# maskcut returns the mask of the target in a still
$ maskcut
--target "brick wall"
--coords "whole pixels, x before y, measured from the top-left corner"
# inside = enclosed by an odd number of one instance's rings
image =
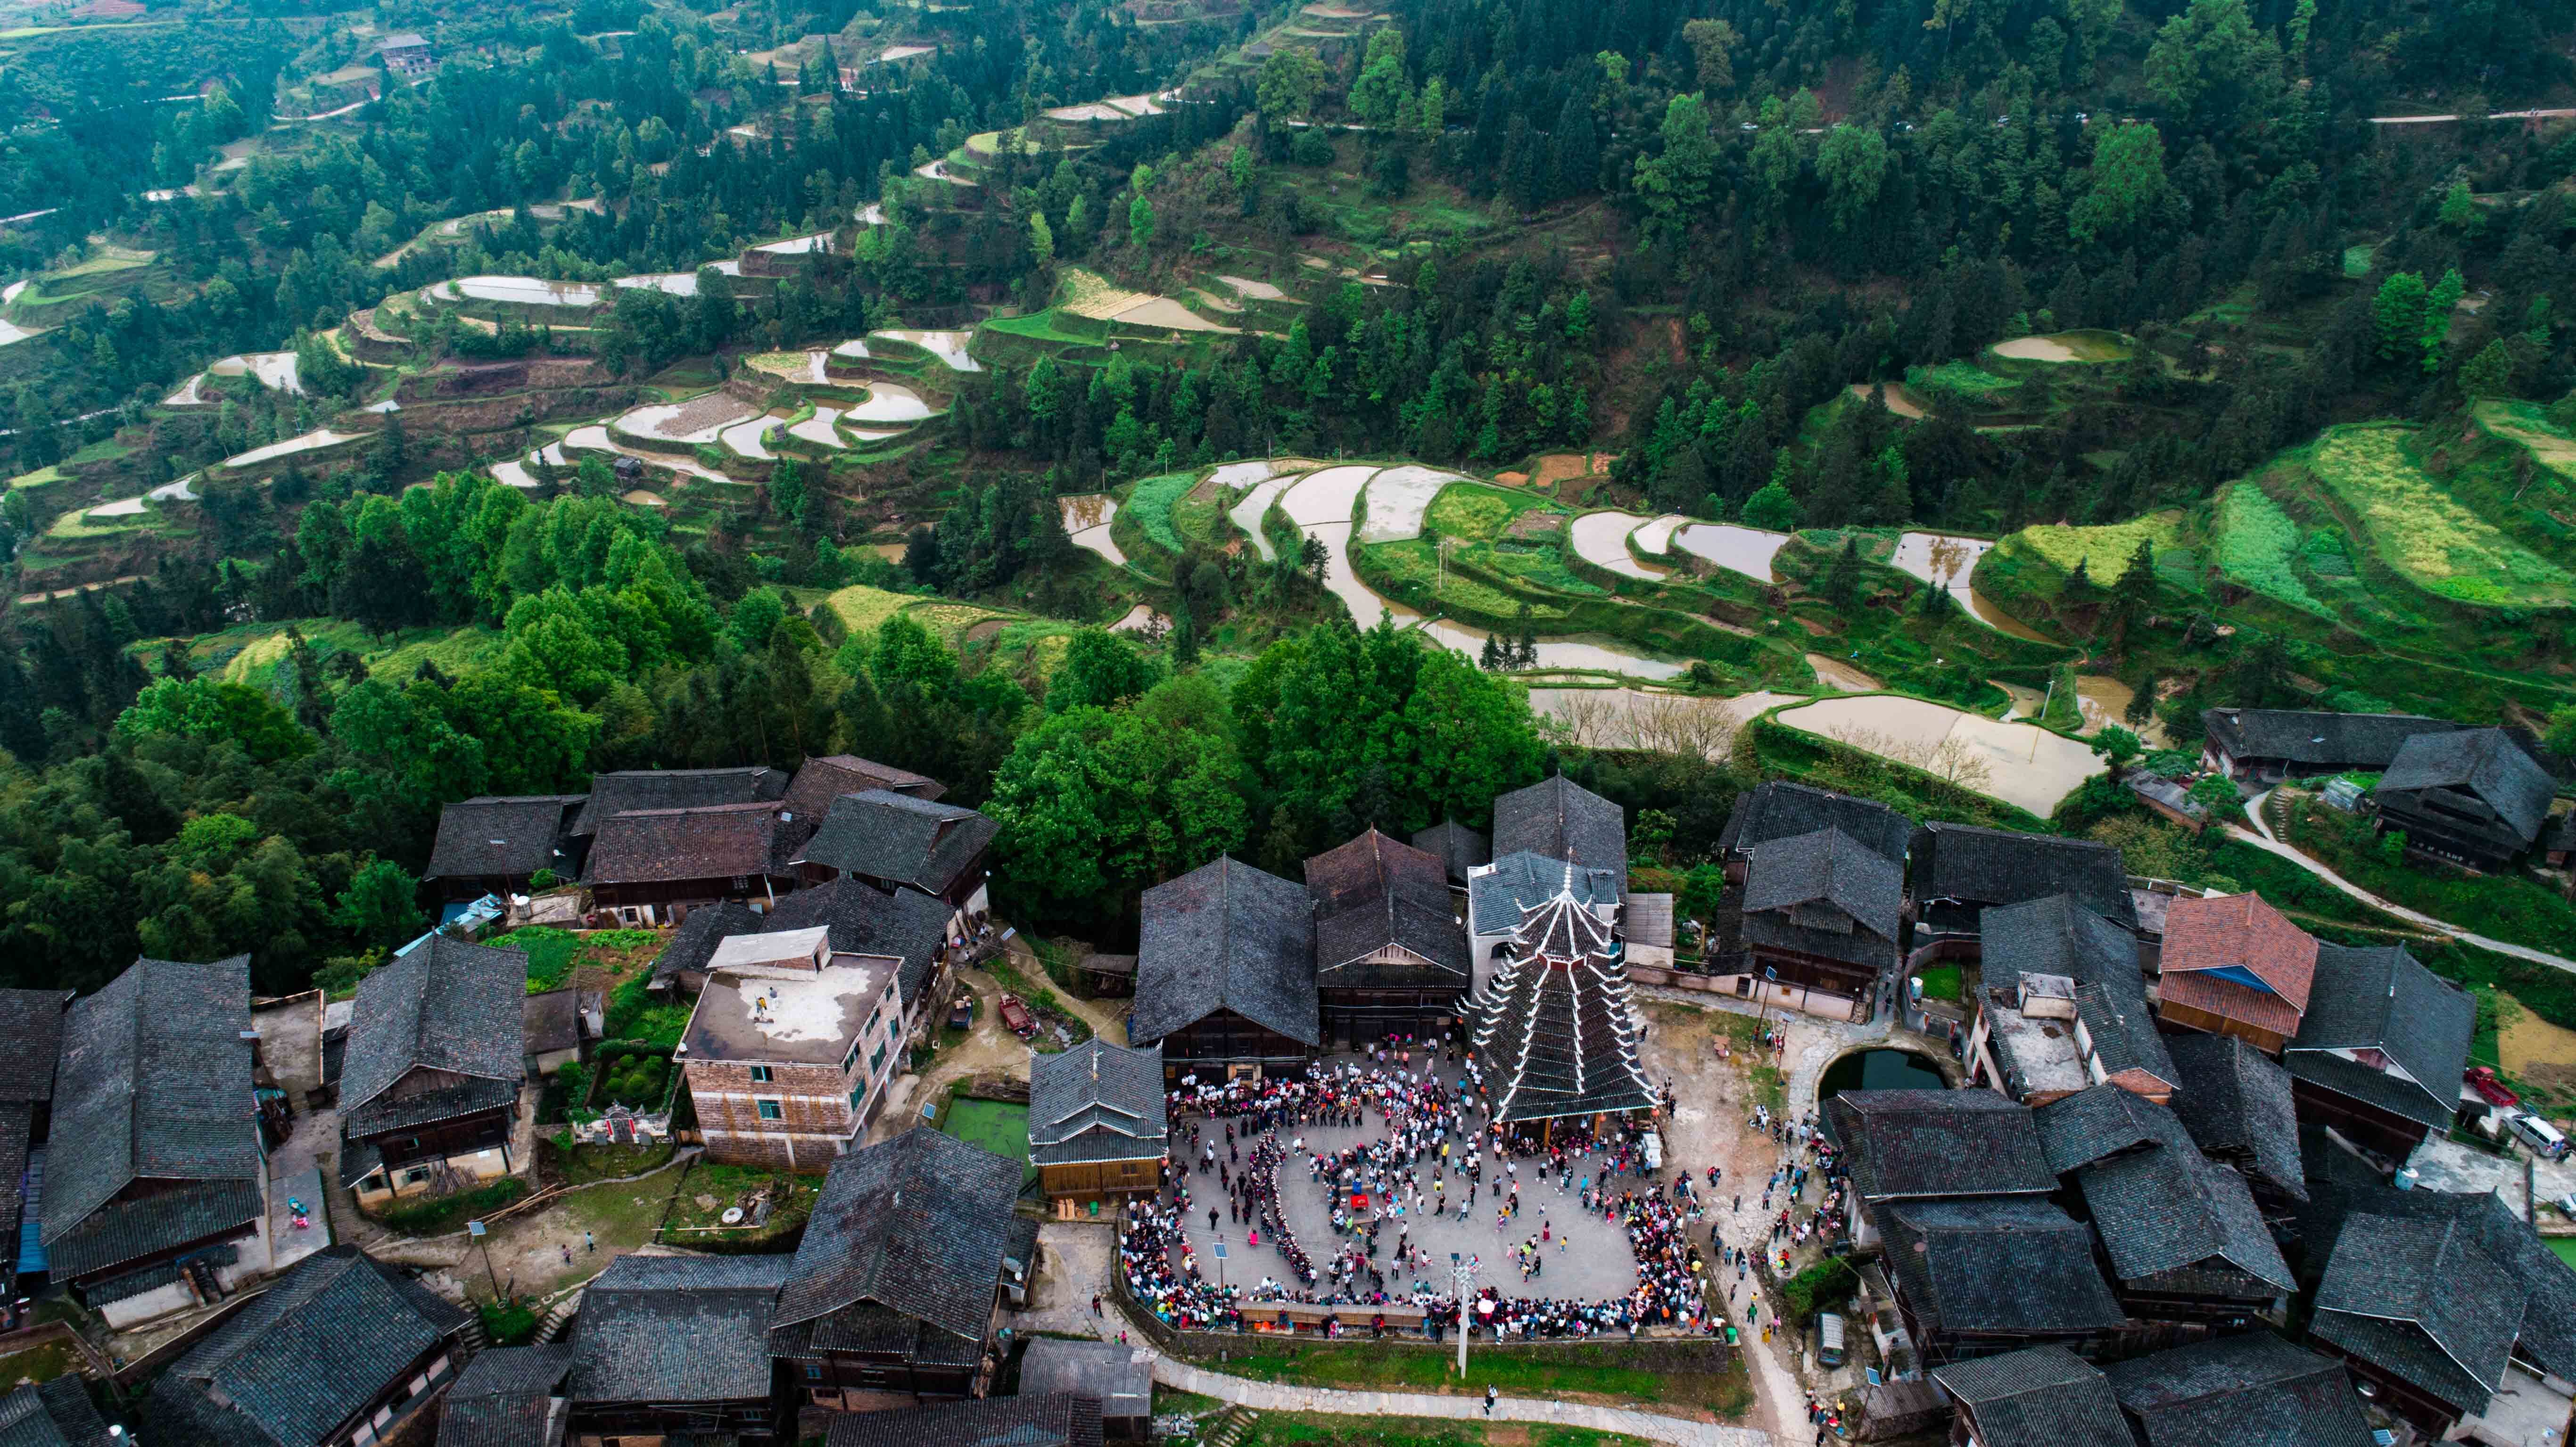
[[[856,1082],[834,1066],[781,1064],[768,1067],[774,1079],[756,1082],[748,1063],[692,1060],[685,1065],[686,1076],[710,1157],[721,1162],[788,1166],[788,1138],[794,1137],[795,1165],[812,1170],[828,1159],[836,1142],[846,1142],[854,1124],[847,1097]],[[762,1118],[759,1102],[776,1101],[779,1113],[776,1119]]]

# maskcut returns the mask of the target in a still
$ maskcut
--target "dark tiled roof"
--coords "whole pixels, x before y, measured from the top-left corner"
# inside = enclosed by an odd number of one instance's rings
[[[1619,806],[1559,776],[1497,797],[1493,806],[1493,852],[1498,856],[1526,851],[1616,873],[1618,894],[1626,891],[1627,853],[1624,814]]]
[[[2134,1442],[2103,1373],[2062,1346],[2049,1345],[1956,1362],[1934,1369],[1933,1379],[1972,1412],[1986,1447],[2134,1447]]]
[[[488,1349],[476,1355],[450,1389],[443,1410],[436,1447],[552,1447],[548,1427],[572,1364],[573,1348],[569,1341],[550,1344]]]
[[[763,917],[745,902],[728,900],[693,908],[674,931],[655,961],[652,980],[655,989],[670,988],[677,976],[683,972],[703,974],[712,955],[723,939],[738,934],[759,932]],[[786,903],[801,897],[791,894]]]
[[[2310,1164],[2310,1203],[2298,1213],[2307,1271],[2315,1275],[2330,1258],[2345,1220],[2363,1214],[2458,1224],[2469,1231],[2478,1247],[2505,1267],[2529,1298],[2519,1330],[2519,1352],[2561,1378],[2576,1372],[2576,1267],[2561,1259],[2524,1220],[2492,1192],[2456,1193],[2419,1189],[2400,1191],[2382,1182],[2375,1172],[2336,1146],[2309,1141],[2302,1156]]]
[[[2462,1221],[2355,1214],[2344,1220],[2317,1296],[2311,1331],[2319,1338],[2377,1365],[2464,1412],[2479,1412],[2502,1381],[2528,1302],[2528,1290],[2505,1266],[2476,1243],[2474,1229]]]
[[[544,867],[568,876],[571,862],[566,848],[566,823],[572,812],[584,802],[584,796],[484,796],[449,804],[441,812],[433,851],[422,878],[525,877]]]
[[[973,810],[881,789],[837,797],[798,860],[839,869],[846,873],[911,886],[931,894],[944,894],[984,853],[998,830],[996,822]]]
[[[765,924],[751,927],[769,932],[826,927],[833,952],[900,959],[896,978],[907,1009],[922,998],[955,911],[943,901],[905,887],[888,894],[858,880],[845,878],[803,889],[779,899],[765,917]]]
[[[2124,1153],[2161,1144],[2162,1139],[2151,1113],[2156,1109],[2151,1102],[2106,1082],[2036,1107],[2032,1112],[2051,1170],[2060,1176]]]
[[[16,1266],[21,1224],[29,1204],[24,1197],[25,1175],[32,1138],[34,1106],[25,1102],[0,1101],[0,1252],[6,1252],[6,1269],[0,1269],[0,1280],[9,1277]],[[0,1439],[0,1447],[8,1447],[4,1439]]]
[[[588,1288],[572,1335],[571,1396],[576,1404],[738,1402],[770,1397],[774,1371],[767,1344],[775,1297],[790,1268],[785,1256],[699,1257],[649,1257],[619,1256]]]
[[[915,1129],[887,1141],[835,1159],[779,1297],[777,1320],[782,1327],[810,1321],[865,1300],[980,1344],[988,1332],[1022,1170],[1021,1164],[936,1131]]]
[[[1903,867],[1836,828],[1829,827],[1800,835],[1772,839],[1753,848],[1747,869],[1743,908],[1748,916],[1770,912],[1794,913],[1803,923],[1815,905],[1824,905],[1890,943],[1896,940],[1903,899]]]
[[[83,1218],[76,1229],[45,1243],[51,1275],[58,1281],[85,1276],[158,1252],[207,1238],[252,1229],[264,1208],[258,1181],[236,1178],[193,1182],[99,1208]],[[65,1143],[59,1132],[50,1139],[47,1156],[47,1193],[50,1200],[51,1165],[65,1153]]]
[[[237,1417],[282,1447],[301,1447],[324,1439],[404,1374],[442,1339],[460,1333],[469,1321],[465,1312],[350,1246],[336,1246],[306,1258],[178,1360],[155,1391],[202,1395],[220,1412]]]
[[[824,1438],[825,1447],[1099,1447],[1103,1440],[1102,1403],[1067,1393],[1024,1395],[953,1402],[902,1410],[834,1414]]]
[[[1494,861],[1491,869],[1473,876],[1469,882],[1469,919],[1472,932],[1481,935],[1509,934],[1517,929],[1526,911],[1570,890],[1581,904],[1612,909],[1621,901],[1617,875],[1568,865],[1565,861],[1523,851]]]
[[[787,874],[789,863],[777,807],[774,802],[621,812],[602,821],[585,864],[584,883],[654,883]]]
[[[1892,1204],[1880,1216],[1897,1285],[1929,1331],[1986,1335],[2081,1334],[2115,1328],[2126,1316],[2097,1268],[2091,1231],[2051,1202],[2038,1199],[1986,1198]]]
[[[2125,929],[2135,929],[2136,915],[2118,849],[2095,842],[1950,823],[1930,823],[1917,830],[1912,840],[1913,897],[1920,901],[1953,899],[1979,905],[2009,904],[2069,893],[2087,908]]]
[[[1491,846],[1486,836],[1453,820],[1445,820],[1440,824],[1418,832],[1411,839],[1412,845],[1442,859],[1449,879],[1455,883],[1465,883],[1470,869],[1491,862]]]
[[[1160,1046],[1132,1049],[1098,1040],[1055,1054],[1032,1053],[1029,1134],[1032,1161],[1043,1164],[1156,1157],[1165,1153],[1168,1132]]]
[[[2203,898],[2177,897],[2169,904],[2159,959],[2163,990],[2172,991],[2189,975],[2200,988],[2192,1004],[2285,1035],[2295,1033],[2301,1013],[2306,1009],[2316,971],[2318,942],[2255,894]]]
[[[1903,865],[1913,824],[1906,816],[1885,805],[1789,781],[1774,780],[1764,783],[1741,795],[1719,839],[1720,851],[1742,851],[1772,841],[1834,827],[1891,862]]]
[[[2178,1076],[2145,997],[2134,935],[2089,909],[2072,895],[2056,895],[1984,911],[1980,923],[1985,977],[1999,986],[2031,973],[2063,976],[2076,982],[2075,1004],[2105,1073],[2141,1072],[2171,1086]]]
[[[2372,948],[2322,945],[2307,1012],[2282,1061],[2291,1075],[2437,1129],[2446,1129],[2453,1117],[2474,1028],[2475,1002],[2469,995],[2435,976],[2398,945]],[[2413,1080],[2327,1053],[2339,1049],[2378,1049]]]
[[[581,991],[567,987],[524,997],[522,1012],[523,1048],[528,1055],[540,1056],[578,1048],[582,1035]]]
[[[428,943],[368,974],[358,986],[341,1088],[341,1119],[349,1134],[368,1135],[489,1107],[494,1100],[514,1099],[524,1075],[527,961],[524,951],[472,945],[445,935],[433,935]],[[406,1097],[388,1094],[416,1068],[467,1078],[461,1085]]]
[[[2058,1185],[2030,1110],[1994,1092],[1982,1090],[1844,1090],[1826,1102],[1826,1119],[1849,1162],[1852,1179],[1863,1200],[2051,1192]]]
[[[2142,1426],[2147,1447],[2374,1447],[2358,1398],[2341,1362],[2303,1350],[2269,1331],[2256,1330],[2179,1347],[2112,1365],[2105,1372],[2120,1403]]]
[[[1075,1341],[1043,1336],[1031,1338],[1021,1363],[1019,1391],[1026,1396],[1061,1392],[1098,1400],[1104,1416],[1115,1418],[1142,1417],[1150,1412],[1152,1385],[1150,1363],[1139,1349],[1110,1342]]]
[[[1403,844],[1372,828],[1341,846],[1304,861],[1306,885],[1315,906],[1316,963],[1320,984],[1357,988],[1375,984],[1410,984],[1445,974],[1462,988],[1471,972],[1466,940],[1452,912],[1445,866],[1438,857]],[[1366,957],[1392,945],[1424,960],[1430,966],[1367,964]]]
[[[2500,729],[2489,728],[2423,735],[2408,740],[2383,774],[2374,796],[2430,789],[2453,789],[2470,793],[2488,805],[2525,846],[2535,840],[2548,813],[2555,790],[2553,779]]]
[[[2243,1176],[2204,1157],[2171,1109],[2132,1097],[2126,1109],[2156,1142],[2097,1161],[2078,1171],[2078,1186],[2119,1278],[2134,1285],[2187,1268],[2223,1275],[2229,1270],[2251,1279],[2232,1290],[2215,1281],[2213,1295],[2271,1295],[2294,1291],[2295,1280],[2254,1204]],[[2082,1094],[2124,1093],[2106,1083]]]
[[[106,1422],[101,1418],[77,1374],[66,1374],[41,1384],[21,1387],[0,1399],[0,1447],[107,1447],[124,1439],[110,1436]]]
[[[2168,1048],[2181,1077],[2172,1108],[2204,1152],[2249,1162],[2252,1173],[2294,1197],[2305,1199],[2291,1078],[2286,1069],[2252,1045],[2234,1037],[2190,1033],[2170,1038]]]
[[[819,822],[839,796],[871,790],[888,790],[935,802],[946,793],[945,786],[933,778],[846,754],[808,758],[795,774],[782,796],[782,804],[800,821]]]
[[[2466,726],[2450,721],[2403,714],[2347,714],[2327,712],[2220,708],[2203,711],[2205,732],[2232,758],[2282,759],[2306,768],[2384,770],[2407,740],[2419,734],[2457,731]]]
[[[598,833],[604,821],[623,811],[664,810],[775,801],[783,797],[790,779],[784,772],[763,767],[733,767],[696,770],[648,770],[599,774],[593,778],[591,791],[575,818],[570,831],[579,837]]]
[[[1656,1095],[1640,1064],[1625,967],[1598,951],[1608,946],[1608,930],[1566,895],[1529,916],[1513,945],[1498,956],[1498,969],[1464,1008],[1471,1044],[1493,1085],[1494,1119],[1505,1123],[1651,1108]],[[1591,944],[1541,944],[1545,939],[1581,939]]]
[[[1152,1042],[1224,1008],[1301,1043],[1315,1046],[1321,1038],[1315,977],[1311,902],[1303,888],[1225,856],[1143,893],[1136,1003],[1131,1013],[1131,1038]]]
[[[138,1177],[247,1187],[255,1204],[262,1171],[253,1096],[247,955],[213,964],[192,964],[142,959],[97,993],[73,1002],[65,1021],[41,1212],[43,1240],[49,1250],[70,1237]],[[54,1252],[57,1279],[159,1249],[153,1245],[102,1258],[141,1244],[153,1230],[183,1228],[207,1219],[203,1211],[156,1207],[149,1200],[119,1208],[86,1248],[71,1253],[89,1265],[72,1269]],[[178,1192],[202,1207],[230,1206],[205,1192]]]
[[[70,990],[0,990],[0,1040],[8,1041],[8,1050],[0,1058],[0,1102],[43,1102],[51,1099],[67,1003],[73,998]]]

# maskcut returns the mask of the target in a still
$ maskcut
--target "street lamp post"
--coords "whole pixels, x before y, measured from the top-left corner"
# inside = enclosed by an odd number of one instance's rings
[[[1471,1292],[1480,1263],[1477,1256],[1451,1252],[1454,1290],[1458,1308],[1458,1372],[1462,1383],[1466,1380],[1468,1335],[1471,1329],[1471,1319],[1468,1308]]]

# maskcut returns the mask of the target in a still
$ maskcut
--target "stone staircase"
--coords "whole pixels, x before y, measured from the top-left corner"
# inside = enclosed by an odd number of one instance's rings
[[[556,1304],[541,1322],[533,1340],[534,1344],[549,1344],[559,1339],[577,1314],[584,1292],[575,1291]]]
[[[1200,1440],[1202,1447],[1236,1447],[1249,1435],[1258,1415],[1248,1408],[1238,1405],[1230,1405],[1222,1412],[1206,1421]]]

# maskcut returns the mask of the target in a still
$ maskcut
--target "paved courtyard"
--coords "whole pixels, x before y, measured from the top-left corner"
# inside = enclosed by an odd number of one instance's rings
[[[1393,1267],[1399,1225],[1409,1227],[1412,1241],[1432,1254],[1425,1280],[1444,1296],[1450,1289],[1448,1253],[1475,1254],[1483,1264],[1478,1280],[1511,1295],[1598,1300],[1624,1296],[1638,1285],[1635,1262],[1623,1227],[1579,1209],[1579,1181],[1587,1173],[1599,1180],[1597,1159],[1587,1158],[1575,1167],[1576,1182],[1562,1186],[1554,1173],[1542,1185],[1533,1159],[1517,1161],[1521,1214],[1498,1232],[1495,1210],[1510,1194],[1508,1173],[1502,1198],[1492,1192],[1497,1169],[1490,1163],[1466,1223],[1457,1214],[1470,1184],[1463,1172],[1439,1170],[1435,1154],[1403,1178],[1419,1189],[1424,1207],[1415,1209],[1412,1189],[1404,1189],[1405,1215],[1382,1226],[1376,1267],[1387,1273],[1390,1294],[1407,1295],[1415,1277]],[[1227,1197],[1213,1168],[1188,1174],[1193,1203],[1188,1233],[1205,1277],[1219,1280],[1212,1244],[1221,1233],[1230,1249],[1222,1281],[1248,1289],[1267,1275],[1302,1291],[1270,1234],[1256,1248],[1247,1243],[1245,1226],[1227,1218]],[[1312,1179],[1308,1164],[1293,1153],[1279,1172],[1279,1193],[1290,1228],[1324,1280],[1315,1290],[1320,1295],[1329,1288],[1328,1259],[1358,1239],[1333,1232],[1327,1187]],[[1383,1117],[1371,1111],[1362,1129],[1311,1126],[1281,1131],[1283,1146],[1302,1136],[1308,1156],[1385,1138]],[[1550,1233],[1541,1274],[1525,1285],[1513,1258],[1513,1248],[1539,1234],[1543,1224]],[[1237,1168],[1223,1142],[1223,1121],[1202,1121],[1202,1143],[1214,1141],[1230,1172]],[[1460,1070],[1436,1071],[1443,1085],[1454,1092]],[[1638,1176],[1614,1177],[1614,1191],[1638,1187]],[[1253,1142],[1239,1138],[1234,1153],[1249,1161]],[[1433,1218],[1429,1205],[1445,1199],[1446,1209]],[[1209,1208],[1219,1212],[1214,1230],[1209,1227]],[[1201,1155],[1194,1147],[1187,1155],[1194,1167]]]

